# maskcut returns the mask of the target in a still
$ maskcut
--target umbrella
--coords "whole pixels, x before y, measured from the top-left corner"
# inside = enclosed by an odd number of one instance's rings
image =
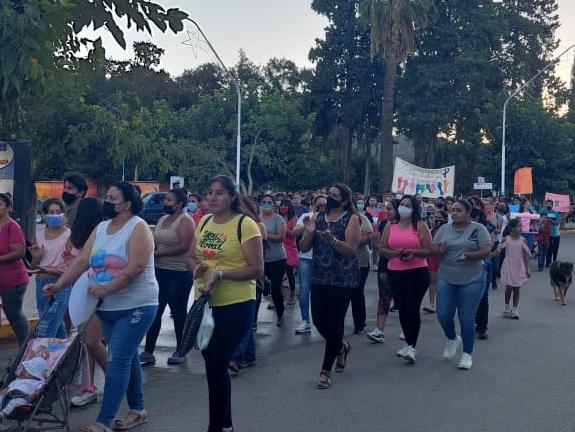
[[[202,320],[206,303],[207,303],[210,296],[208,293],[204,293],[193,303],[187,315],[183,331],[180,349],[182,355],[186,355],[195,345],[197,336]]]

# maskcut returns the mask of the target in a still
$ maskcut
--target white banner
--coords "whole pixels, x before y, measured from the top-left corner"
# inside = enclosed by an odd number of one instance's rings
[[[454,196],[455,165],[453,166],[437,169],[430,169],[422,168],[407,162],[397,157],[395,162],[392,192],[409,195],[414,195],[420,193],[423,197],[434,198],[449,196]]]

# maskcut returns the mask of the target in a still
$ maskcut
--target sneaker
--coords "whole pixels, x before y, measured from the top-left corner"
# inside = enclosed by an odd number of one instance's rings
[[[378,327],[371,332],[366,335],[367,339],[374,343],[385,343],[385,338],[384,333],[385,332],[381,331]]]
[[[488,335],[487,331],[478,331],[476,334],[476,338],[479,340],[486,340],[488,339]]]
[[[282,317],[281,317],[277,319],[276,326],[278,327],[282,327],[284,322],[284,318]]]
[[[416,362],[416,356],[417,352],[415,348],[411,346],[408,346],[405,354],[403,357],[407,362],[412,364]]]
[[[140,358],[140,364],[143,366],[154,365],[156,361],[155,357],[153,354],[143,351],[140,355],[139,360]]]
[[[405,357],[405,354],[406,356],[408,349],[409,351],[410,346],[406,345],[396,353],[397,358],[398,357]]]
[[[71,398],[71,405],[77,407],[81,407],[93,403],[97,403],[97,398],[96,387],[90,385],[81,395],[75,396]]]
[[[181,354],[180,352],[176,351],[168,358],[167,363],[169,365],[175,365],[182,364],[187,362],[187,360],[186,356]]]
[[[503,312],[502,313],[502,317],[507,318],[511,317],[510,316],[511,309],[509,305],[506,304]]]
[[[509,313],[509,317],[510,319],[519,320],[519,318],[520,318],[518,313],[517,308],[513,307]]]
[[[267,306],[267,309],[270,310],[271,310],[275,309],[275,305],[274,304],[270,302]]]
[[[312,329],[310,324],[309,323],[304,321],[295,329],[295,333],[298,334],[300,334],[311,333]]]
[[[436,310],[435,306],[431,305],[424,306],[422,310],[427,313],[432,314],[436,312]]]
[[[453,340],[448,340],[445,347],[443,354],[444,359],[450,359],[454,358],[460,345],[462,340],[460,336],[456,334],[456,338]]]
[[[363,327],[355,328],[354,330],[354,334],[365,334],[366,332],[366,328],[365,326]]]
[[[229,364],[228,366],[228,370],[233,373],[237,375],[240,371],[241,367],[237,362],[232,360]]]
[[[459,369],[466,370],[470,370],[472,367],[472,357],[471,355],[467,353],[463,353],[460,360],[458,367]]]
[[[403,331],[402,331],[399,336],[400,341],[401,340],[405,340],[405,336]]]
[[[257,365],[257,361],[255,360],[251,360],[253,361],[245,361],[241,362],[240,367],[240,369],[242,369],[256,366]]]

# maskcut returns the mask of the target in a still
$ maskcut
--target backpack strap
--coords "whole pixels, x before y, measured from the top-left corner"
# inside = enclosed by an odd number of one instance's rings
[[[204,221],[201,226],[200,229],[200,233],[204,232],[203,231],[203,230],[207,224],[213,217],[213,216],[211,213]]]
[[[242,228],[243,220],[244,220],[246,216],[242,214],[238,222],[237,231],[237,237],[240,244],[241,246],[242,240]]]

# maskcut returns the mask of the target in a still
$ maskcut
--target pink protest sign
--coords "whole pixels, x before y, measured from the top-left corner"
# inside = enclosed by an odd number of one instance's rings
[[[547,192],[545,196],[545,201],[549,200],[553,201],[553,210],[557,211],[561,213],[569,213],[570,207],[570,199],[569,195],[563,195],[551,193]]]
[[[517,218],[521,219],[522,223],[522,229],[523,233],[537,233],[539,230],[540,218],[540,214],[522,213],[510,213],[510,219],[514,219]]]

